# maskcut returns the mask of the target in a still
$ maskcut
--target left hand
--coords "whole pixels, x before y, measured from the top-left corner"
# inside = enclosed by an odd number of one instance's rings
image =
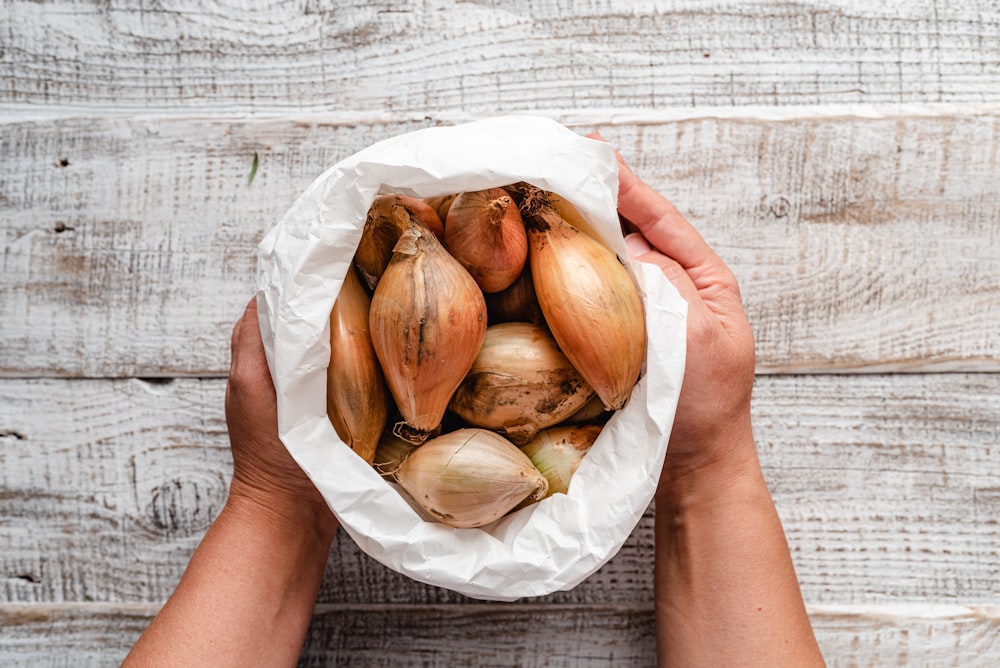
[[[336,527],[336,520],[319,492],[288,452],[278,436],[276,393],[267,364],[258,319],[257,303],[255,298],[249,302],[243,315],[236,323],[232,336],[232,359],[225,400],[225,411],[234,465],[234,471],[229,500],[237,503],[248,502],[262,509],[278,513],[284,521],[312,523],[319,529],[333,531]]]

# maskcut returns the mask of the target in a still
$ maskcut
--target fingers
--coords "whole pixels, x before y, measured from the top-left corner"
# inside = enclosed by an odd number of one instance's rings
[[[624,238],[630,259],[658,266],[666,277],[674,286],[683,298],[690,304],[699,300],[698,290],[685,269],[674,260],[653,249],[642,235],[637,233],[631,233]]]
[[[618,207],[620,215],[638,231],[658,250],[677,261],[681,266],[687,269],[718,260],[716,255],[698,232],[677,209],[674,205],[636,176],[619,152],[614,151],[619,167],[619,192]],[[598,132],[586,135],[594,140],[605,141]]]
[[[699,233],[670,202],[637,177],[627,165],[621,155],[616,153],[619,165],[619,197],[618,206],[620,214],[631,223],[649,240],[652,245],[687,269],[699,266],[716,258],[715,254]]]

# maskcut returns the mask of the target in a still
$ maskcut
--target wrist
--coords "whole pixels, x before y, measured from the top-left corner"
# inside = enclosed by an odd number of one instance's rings
[[[318,547],[327,552],[338,527],[338,522],[317,490],[313,489],[299,492],[292,490],[265,491],[242,482],[239,478],[233,478],[225,509],[234,521],[259,530],[279,534],[291,532],[299,536],[306,536],[314,538]]]
[[[667,452],[665,464],[656,496],[656,512],[674,512],[681,509],[713,505],[733,495],[760,488],[766,489],[755,447],[749,413],[744,417],[733,421],[716,433],[702,436],[696,440],[678,441],[672,436]]]

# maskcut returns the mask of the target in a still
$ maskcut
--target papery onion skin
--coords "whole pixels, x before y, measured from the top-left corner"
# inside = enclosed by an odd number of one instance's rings
[[[414,220],[426,227],[440,240],[444,240],[444,229],[442,220],[435,210],[424,201],[418,198],[397,194],[377,195],[369,209],[354,260],[359,275],[369,291],[373,291],[392,256],[393,249],[402,233],[408,228]]]
[[[403,419],[396,427],[396,434],[415,443],[423,442],[440,423],[452,394],[466,375],[481,347],[486,330],[486,308],[481,290],[469,274],[444,248],[434,235],[415,224],[401,236],[393,255],[373,295],[370,316],[370,330],[373,344],[392,396]]]
[[[510,286],[520,275],[527,259],[527,237],[517,205],[512,197],[500,187],[485,190],[460,193],[451,205],[445,223],[445,242],[449,251],[470,273],[485,293],[497,292]]]
[[[497,431],[519,446],[527,442],[541,429],[557,424],[576,412],[594,396],[594,391],[559,349],[555,341],[545,329],[530,323],[512,322],[488,326],[483,344],[469,372],[452,397],[449,408],[472,425]]]
[[[549,483],[532,464],[529,458],[514,445],[499,435],[484,429],[462,429],[429,440],[415,449],[403,462],[395,475],[398,483],[416,503],[435,519],[449,526],[460,528],[478,527],[494,522],[522,503],[537,501],[546,495]]]
[[[547,203],[544,192],[534,188],[523,197],[522,210],[530,238],[529,259],[536,295],[546,322],[560,348],[595,390],[608,410],[618,410],[625,405],[640,374],[645,355],[646,341],[645,319],[642,301],[634,282],[615,254],[599,242],[570,225]]]
[[[547,497],[557,493],[567,493],[571,479],[587,453],[600,434],[602,427],[598,425],[579,425],[575,426],[559,426],[541,431],[532,441],[520,448],[531,460],[533,464],[546,478],[548,482]]]
[[[327,374],[327,414],[339,437],[368,463],[372,463],[375,449],[386,422],[388,394],[381,369],[371,342],[369,331],[370,300],[356,274],[349,269],[330,315],[330,334],[331,354]]]

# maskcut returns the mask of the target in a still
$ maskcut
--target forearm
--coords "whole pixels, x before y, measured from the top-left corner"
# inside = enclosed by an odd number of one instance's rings
[[[175,591],[127,657],[125,666],[198,666],[295,665],[313,611],[336,525],[304,515],[302,520],[290,521],[286,515],[243,498],[233,496],[205,535]]]
[[[731,450],[744,454],[721,471],[710,469],[692,472],[672,482],[672,487],[658,499],[655,529],[656,553],[656,613],[659,639],[658,656],[660,666],[793,666],[798,668],[823,664],[803,602],[782,526],[753,450],[753,439]]]

